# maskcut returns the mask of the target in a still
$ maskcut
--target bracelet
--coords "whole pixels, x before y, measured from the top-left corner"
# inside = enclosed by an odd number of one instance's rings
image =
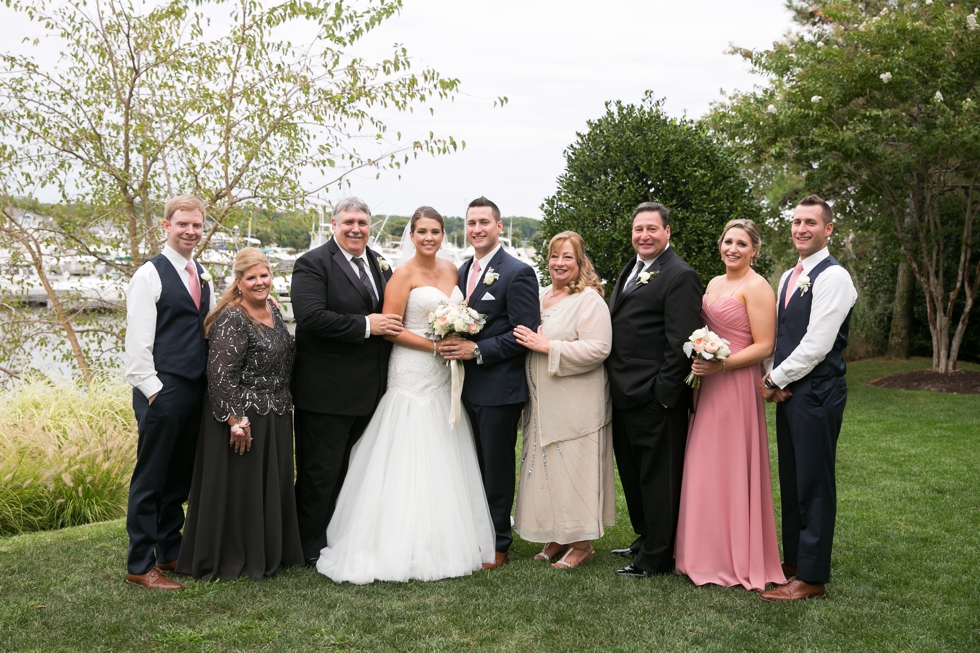
[[[723,373],[727,371],[726,363],[725,360],[720,361],[723,363]]]
[[[433,356],[435,357],[437,354],[437,342],[434,340],[432,341],[433,345]]]

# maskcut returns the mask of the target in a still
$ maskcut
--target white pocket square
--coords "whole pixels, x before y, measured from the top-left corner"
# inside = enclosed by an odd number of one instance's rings
[[[488,292],[483,295],[481,299],[484,300],[495,300],[495,297],[494,297]]]

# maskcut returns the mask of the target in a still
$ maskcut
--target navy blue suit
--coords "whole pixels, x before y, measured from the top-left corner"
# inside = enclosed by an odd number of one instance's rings
[[[797,568],[797,578],[808,583],[827,583],[830,577],[831,555],[836,513],[835,461],[837,444],[847,397],[846,368],[842,355],[847,341],[850,312],[839,329],[832,350],[809,374],[785,387],[793,396],[776,406],[776,418],[784,561]],[[794,293],[789,302],[779,313],[773,364],[776,368],[792,353],[807,333],[814,293]],[[809,272],[811,283],[816,283],[821,273],[839,263],[829,255]],[[779,306],[784,307],[789,279],[788,275],[779,294]]]
[[[183,504],[188,497],[206,384],[207,347],[203,331],[203,323],[210,307],[210,286],[202,282],[200,308],[196,307],[182,280],[169,259],[161,253],[147,262],[156,268],[161,282],[161,294],[157,304],[157,317],[153,351],[154,367],[163,386],[151,405],[139,389],[133,388],[133,405],[138,427],[137,459],[130,486],[126,525],[130,540],[127,562],[128,573],[138,575],[145,574],[157,563],[167,563],[177,559],[184,520]],[[205,270],[195,261],[199,280]]]
[[[537,279],[532,268],[509,255],[501,247],[480,275],[468,305],[488,317],[483,330],[473,338],[481,351],[482,365],[473,360],[464,361],[465,371],[463,402],[473,429],[482,476],[496,535],[495,551],[506,552],[512,541],[510,518],[515,488],[515,453],[517,430],[521,412],[528,396],[525,365],[528,350],[517,342],[513,334],[514,328],[520,324],[536,331],[540,323],[540,309]],[[458,285],[465,294],[472,259],[460,267]],[[490,270],[500,276],[490,284],[483,283]]]

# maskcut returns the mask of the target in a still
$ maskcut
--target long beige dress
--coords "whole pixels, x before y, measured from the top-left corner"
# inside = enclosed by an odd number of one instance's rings
[[[615,523],[615,502],[611,426],[612,413],[608,382],[603,362],[610,353],[612,332],[608,307],[596,291],[588,289],[562,300],[542,312],[542,333],[550,341],[548,354],[530,352],[525,363],[530,395],[524,412],[521,468],[518,486],[514,530],[525,541],[569,543],[600,538],[605,527]],[[541,290],[541,300],[551,291],[549,287]]]

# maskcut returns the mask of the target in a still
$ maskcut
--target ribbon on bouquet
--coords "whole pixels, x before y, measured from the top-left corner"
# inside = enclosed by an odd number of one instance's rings
[[[464,379],[464,368],[461,362],[457,360],[450,360],[451,378],[451,403],[449,421],[450,426],[457,426],[461,419],[461,396]]]

